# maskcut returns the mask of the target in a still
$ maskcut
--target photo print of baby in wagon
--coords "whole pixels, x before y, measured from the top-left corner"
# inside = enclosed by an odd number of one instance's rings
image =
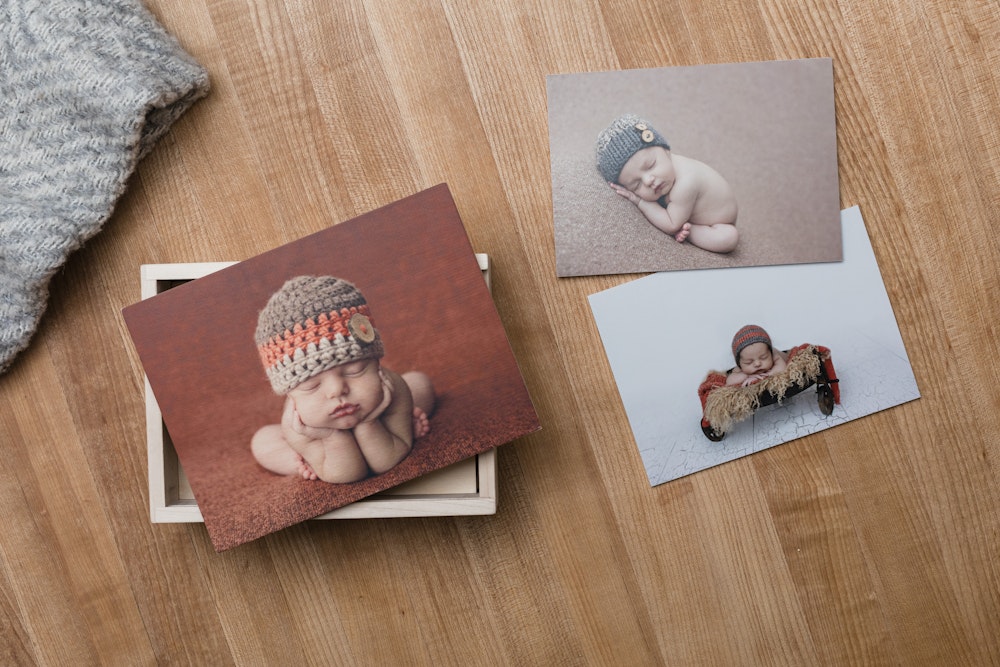
[[[548,113],[556,268],[559,277],[836,261],[840,260],[839,199],[832,60],[820,59],[721,64],[552,75],[547,78]]]
[[[656,485],[919,398],[919,392],[859,209],[843,211],[843,262],[657,273],[590,296],[590,303],[650,484]]]

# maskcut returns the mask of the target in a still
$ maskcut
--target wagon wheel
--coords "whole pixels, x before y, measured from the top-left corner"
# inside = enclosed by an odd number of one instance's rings
[[[721,441],[724,437],[726,433],[717,433],[714,429],[710,424],[703,420],[702,419],[701,426],[702,430],[706,437],[713,442],[717,442]]]
[[[823,414],[828,416],[833,413],[834,405],[834,397],[833,392],[829,384],[820,384],[817,389],[817,397],[819,408]]]

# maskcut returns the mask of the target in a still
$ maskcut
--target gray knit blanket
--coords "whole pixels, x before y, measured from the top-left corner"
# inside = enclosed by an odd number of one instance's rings
[[[139,0],[0,0],[0,374],[9,368],[16,355],[27,346],[47,305],[49,281],[71,253],[102,229],[138,163],[189,106],[208,92],[208,74],[163,28]]]

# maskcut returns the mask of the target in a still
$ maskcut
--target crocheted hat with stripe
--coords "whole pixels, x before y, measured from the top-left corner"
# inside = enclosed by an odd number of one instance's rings
[[[633,155],[640,150],[653,146],[661,146],[669,151],[670,147],[665,138],[646,121],[634,114],[625,114],[616,119],[598,135],[596,146],[597,169],[605,180],[612,183],[617,181],[624,166]]]
[[[761,341],[771,347],[771,340],[767,332],[760,326],[751,324],[743,326],[735,335],[732,342],[732,351],[737,364],[739,364],[739,359],[741,351],[748,346]]]
[[[284,395],[305,380],[339,365],[368,358],[380,358],[385,354],[382,341],[371,316],[370,309],[362,293],[350,282],[331,276],[300,276],[288,280],[281,289],[272,295],[258,317],[255,339],[260,358],[272,387],[277,394]]]

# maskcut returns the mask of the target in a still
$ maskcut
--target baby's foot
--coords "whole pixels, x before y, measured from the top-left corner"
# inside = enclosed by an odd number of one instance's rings
[[[682,227],[678,233],[674,235],[675,240],[679,243],[683,243],[688,237],[690,235],[691,225],[690,223],[684,223]]]
[[[318,479],[318,477],[315,472],[307,462],[299,454],[298,459],[298,474],[302,476],[303,479],[312,481]]]
[[[414,438],[424,437],[430,430],[429,418],[423,410],[417,407],[414,407],[413,412],[413,432]]]

